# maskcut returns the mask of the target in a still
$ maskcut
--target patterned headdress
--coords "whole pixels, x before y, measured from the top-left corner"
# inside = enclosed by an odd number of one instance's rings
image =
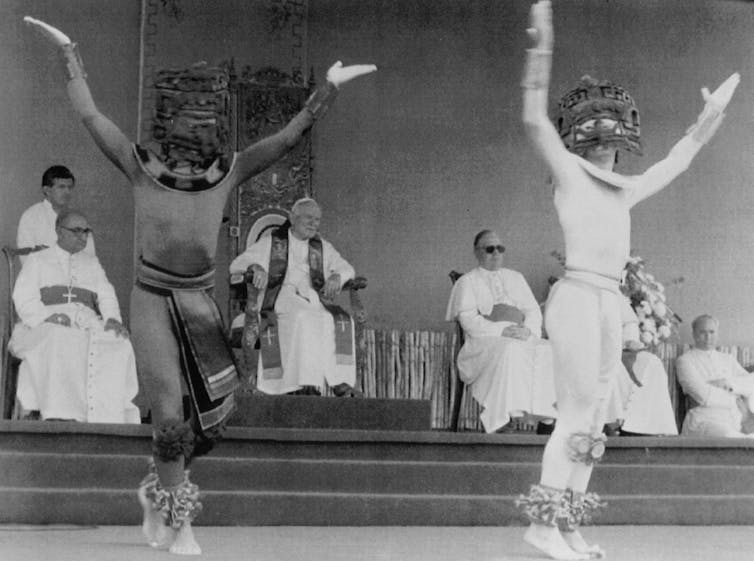
[[[571,152],[580,153],[587,148],[603,144],[612,144],[637,154],[642,155],[640,139],[639,112],[633,99],[623,87],[608,81],[598,81],[588,76],[584,76],[577,87],[565,94],[561,99],[558,106],[557,129],[565,145]]]
[[[227,69],[208,66],[203,62],[186,69],[177,70],[171,69],[159,71],[155,83],[157,96],[153,126],[153,139],[161,145],[161,157],[170,169],[187,162],[192,168],[205,169],[215,158],[229,150],[229,74]]]

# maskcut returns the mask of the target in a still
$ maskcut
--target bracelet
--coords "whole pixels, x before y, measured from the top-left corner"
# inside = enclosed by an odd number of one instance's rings
[[[546,87],[549,81],[552,54],[552,50],[533,48],[527,50],[527,58],[523,81],[522,79],[521,86],[526,89],[542,89]]]

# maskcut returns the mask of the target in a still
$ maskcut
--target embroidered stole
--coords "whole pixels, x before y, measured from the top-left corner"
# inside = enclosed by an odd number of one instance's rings
[[[289,244],[288,233],[291,224],[287,222],[271,232],[271,249],[268,270],[268,283],[259,314],[259,322],[256,326],[256,313],[247,313],[244,334],[247,346],[256,335],[258,344],[249,348],[258,348],[261,353],[263,368],[262,376],[266,379],[281,379],[283,375],[280,348],[278,321],[274,306],[287,273]],[[352,325],[350,315],[338,305],[322,301],[322,305],[333,317],[335,325],[335,340],[336,364],[353,364],[354,360],[353,352]],[[322,240],[318,235],[308,240],[308,262],[312,287],[319,293],[325,285]],[[256,353],[253,353],[249,366],[254,373],[257,367]]]

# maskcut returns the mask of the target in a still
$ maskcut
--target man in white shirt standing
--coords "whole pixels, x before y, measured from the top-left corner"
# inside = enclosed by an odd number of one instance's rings
[[[314,199],[304,198],[294,203],[290,213],[290,221],[260,239],[235,258],[230,267],[231,275],[253,274],[252,285],[256,293],[248,295],[244,345],[253,347],[258,337],[260,345],[259,357],[253,357],[249,368],[257,367],[256,388],[267,394],[300,393],[319,395],[326,382],[337,396],[354,397],[361,395],[355,388],[355,355],[353,323],[348,314],[332,302],[345,283],[354,277],[354,268],[318,233],[322,212]]]
[[[75,181],[73,174],[67,167],[60,165],[55,165],[48,168],[44,173],[42,179],[42,191],[44,195],[44,199],[28,208],[22,215],[18,226],[16,243],[18,248],[31,248],[37,246],[53,247],[57,242],[57,236],[55,222],[59,213],[70,208]],[[88,235],[85,250],[88,254],[95,255],[93,236]],[[22,263],[26,260],[26,256],[21,256]]]
[[[750,411],[754,402],[754,374],[748,372],[739,364],[733,355],[717,351],[719,322],[713,316],[703,315],[693,320],[692,327],[695,347],[686,352],[677,359],[677,377],[684,391],[694,402],[694,406],[688,411],[682,427],[682,435],[718,437],[735,437],[754,436],[742,432],[742,412]]]
[[[553,377],[551,349],[548,342],[541,339],[542,319],[540,308],[525,279],[520,273],[503,267],[504,247],[495,231],[484,230],[475,237],[474,250],[479,266],[460,277],[453,287],[446,314],[446,321],[459,321],[465,335],[465,341],[456,361],[461,379],[468,384],[474,398],[482,407],[481,420],[487,433],[494,432],[505,426],[513,417],[528,413],[554,418],[555,389]]]
[[[53,246],[29,255],[20,272],[13,291],[13,298],[20,320],[10,341],[10,350],[21,359],[17,395],[24,409],[39,409],[42,419],[59,419],[83,422],[140,423],[139,409],[131,402],[138,390],[134,355],[127,330],[123,325],[115,292],[97,258],[83,252],[87,238],[91,232],[86,218],[78,211],[66,210],[59,213],[57,221],[58,242]]]

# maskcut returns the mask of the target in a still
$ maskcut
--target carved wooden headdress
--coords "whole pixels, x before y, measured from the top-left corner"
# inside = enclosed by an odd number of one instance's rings
[[[639,111],[633,99],[623,87],[608,81],[599,81],[584,75],[576,88],[569,91],[561,98],[558,106],[557,129],[566,147],[572,152],[581,153],[587,148],[602,144],[612,144],[637,154],[641,155]]]

